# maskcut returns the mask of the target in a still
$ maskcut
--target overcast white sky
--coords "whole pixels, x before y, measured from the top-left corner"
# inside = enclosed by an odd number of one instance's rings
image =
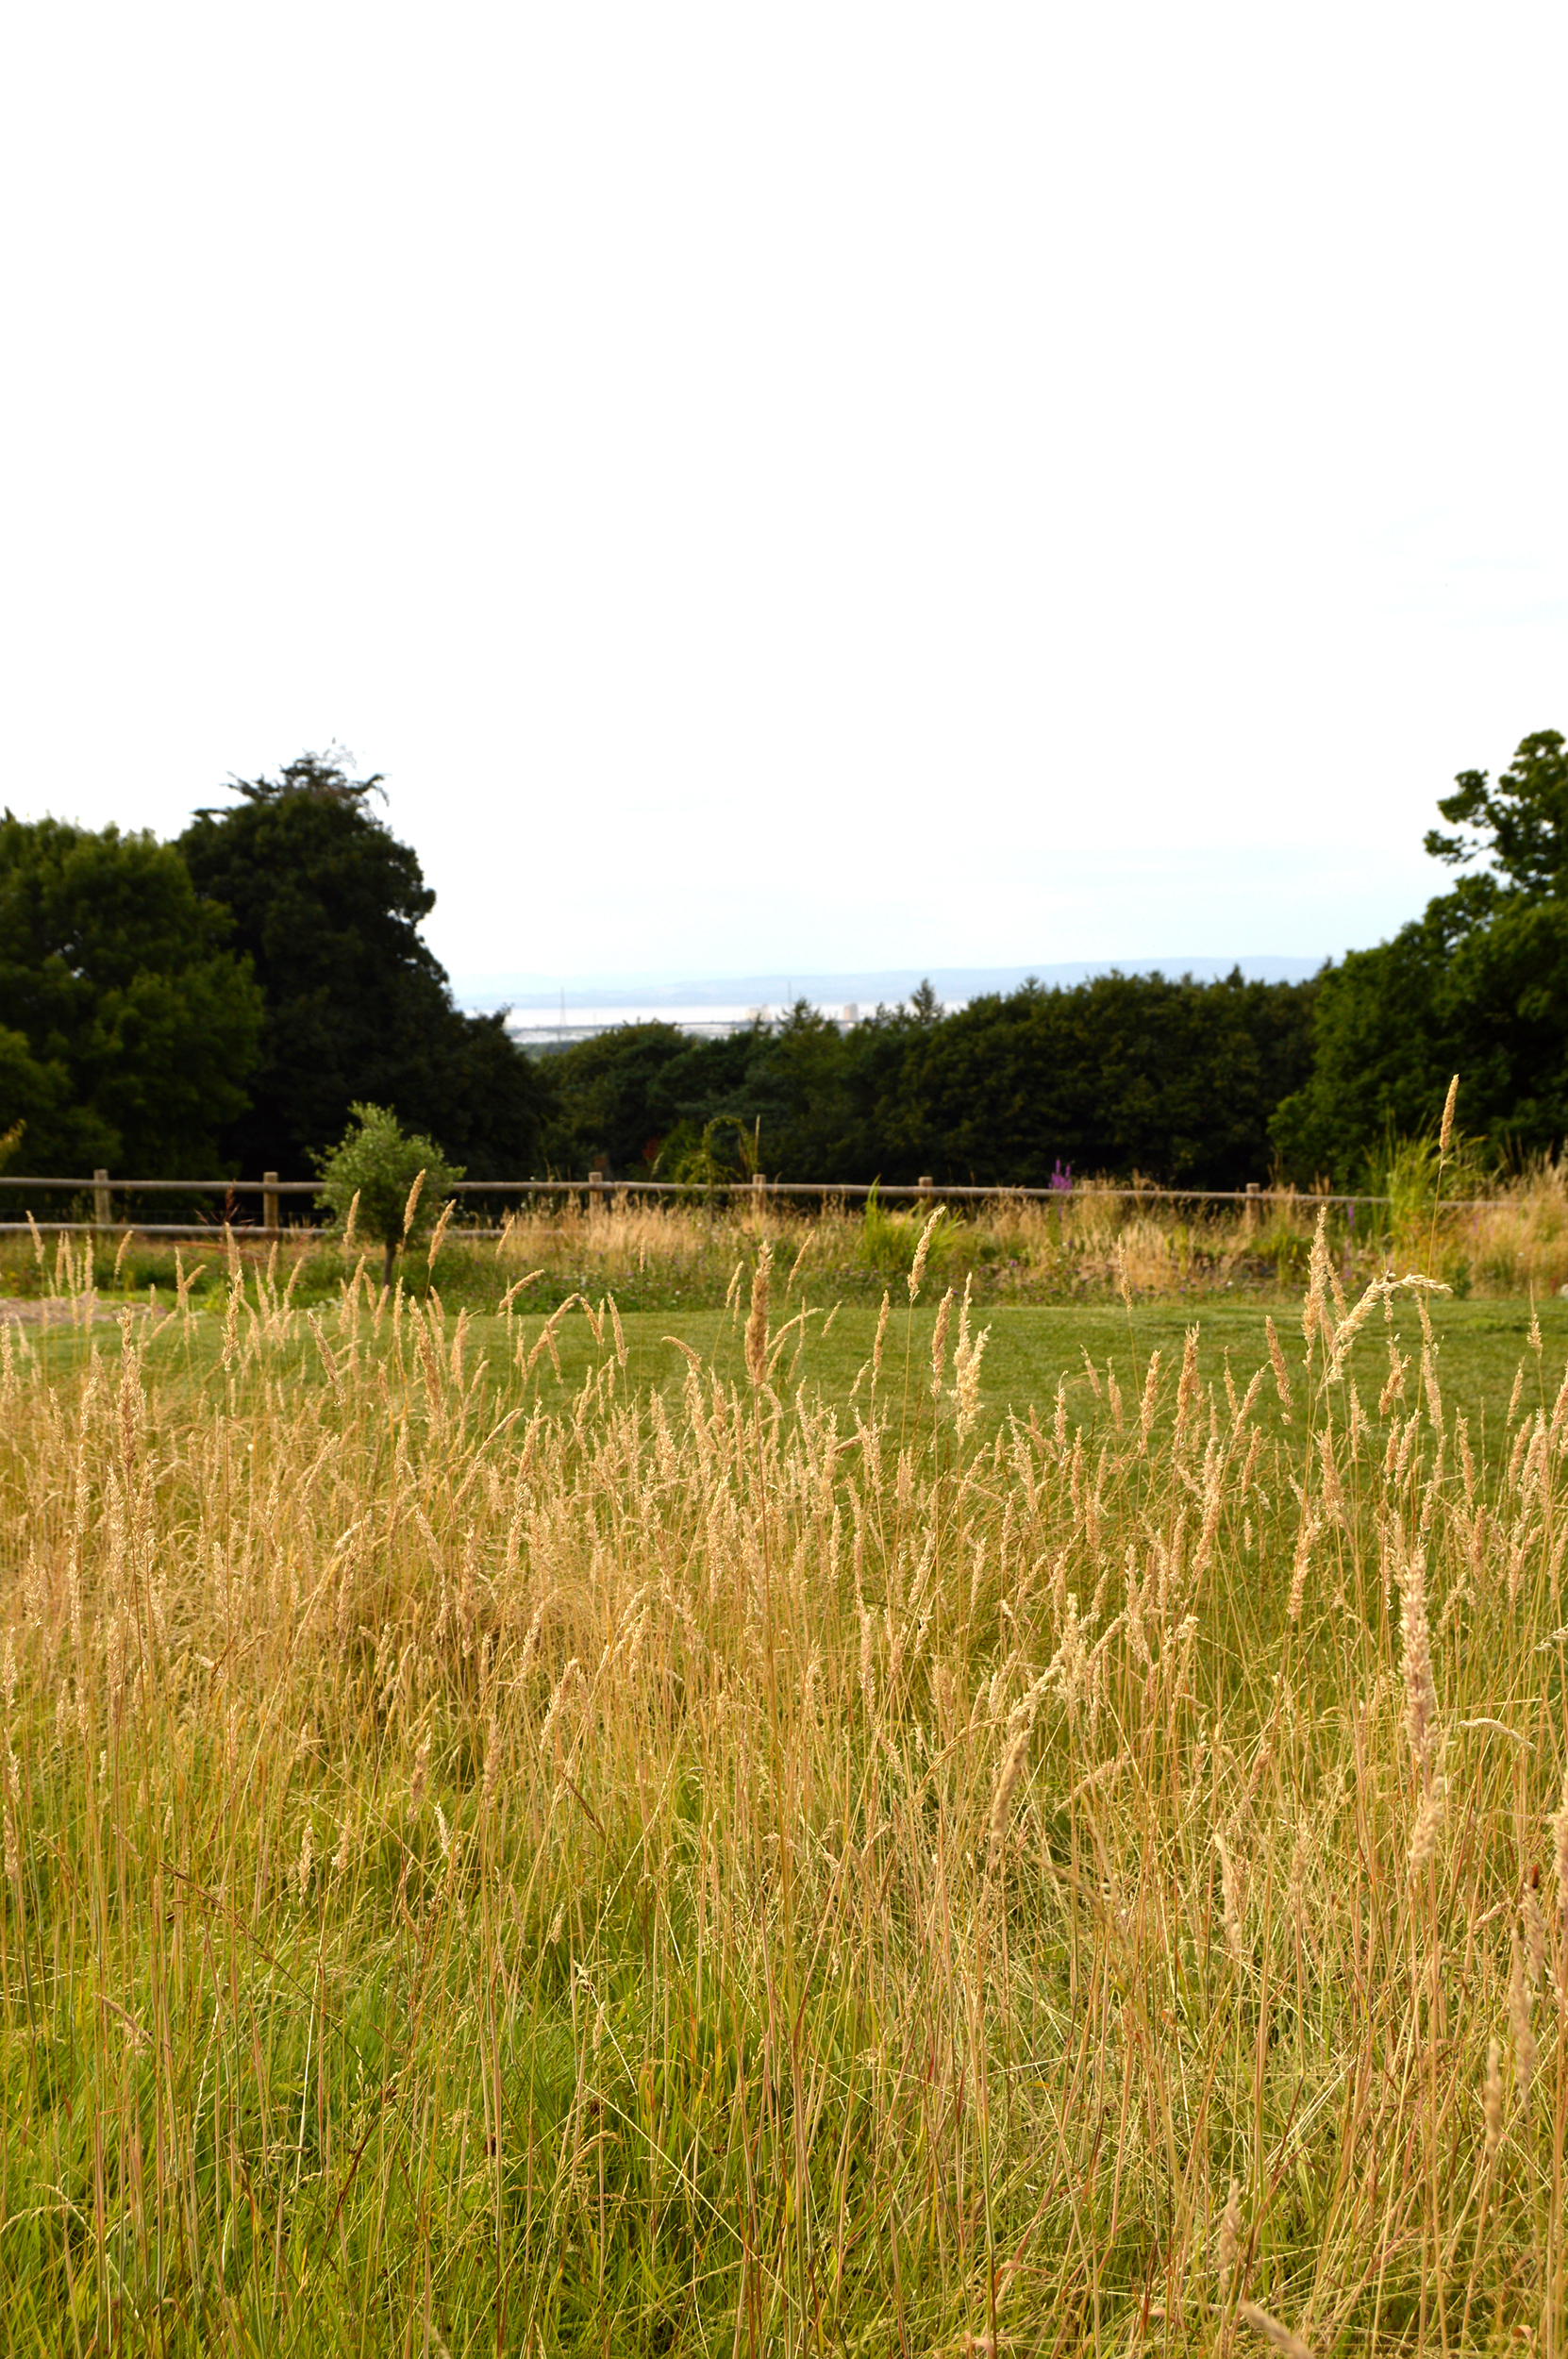
[[[173,832],[221,783],[335,738],[389,778],[391,824],[416,845],[440,897],[429,938],[455,974],[724,973],[1198,954],[1334,952],[1389,931],[1443,883],[1419,840],[1456,769],[1500,766],[1526,730],[1568,724],[1563,129],[1568,14],[1560,5],[364,5],[172,6],[13,8],[0,40],[0,179],[7,362],[0,387],[0,597],[5,769],[0,802]]]

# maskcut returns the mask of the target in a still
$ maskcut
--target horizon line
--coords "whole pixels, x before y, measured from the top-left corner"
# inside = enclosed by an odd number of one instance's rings
[[[1248,980],[1304,980],[1331,962],[1331,955],[1252,954],[1190,954],[988,965],[959,963],[807,970],[694,975],[677,969],[572,976],[514,969],[472,969],[451,977],[456,995],[543,1008],[575,1005],[744,1004],[789,1005],[797,998],[854,1001],[901,1000],[926,982],[936,991],[973,996],[1039,979],[1042,983],[1074,983],[1116,972],[1217,979],[1239,969]]]

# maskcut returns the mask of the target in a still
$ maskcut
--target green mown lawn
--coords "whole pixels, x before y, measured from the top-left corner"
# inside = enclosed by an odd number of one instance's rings
[[[1198,1326],[1200,1376],[1222,1387],[1226,1360],[1239,1391],[1267,1358],[1264,1306],[1249,1301],[1208,1307],[1199,1316],[1183,1305],[1138,1304],[1130,1317],[1121,1307],[993,1306],[982,1323],[991,1330],[982,1366],[981,1398],[987,1423],[1014,1412],[1050,1421],[1059,1379],[1065,1378],[1070,1419],[1087,1427],[1110,1414],[1105,1397],[1096,1397],[1082,1359],[1087,1351],[1103,1380],[1109,1362],[1131,1415],[1153,1351],[1171,1376],[1180,1364],[1188,1326]],[[1539,1363],[1528,1346],[1530,1305],[1512,1301],[1459,1302],[1436,1296],[1432,1309],[1444,1405],[1467,1415],[1476,1447],[1501,1424],[1521,1362],[1526,1363],[1526,1398],[1551,1405],[1568,1355],[1568,1303],[1553,1300],[1539,1307],[1543,1347]],[[626,1313],[622,1323],[634,1386],[678,1393],[688,1367],[676,1337],[699,1352],[724,1379],[743,1380],[742,1309]],[[778,1362],[774,1384],[786,1399],[803,1383],[811,1397],[845,1409],[874,1346],[876,1310],[855,1303],[839,1308],[826,1335],[826,1312],[812,1311],[803,1342],[798,1327]],[[924,1301],[912,1313],[895,1304],[888,1324],[878,1397],[911,1425],[929,1418],[934,1303]],[[218,1380],[223,1317],[208,1309],[185,1334],[172,1318],[149,1338],[149,1375],[167,1372],[205,1385]],[[557,1330],[561,1377],[542,1353],[528,1382],[546,1405],[566,1400],[611,1345],[608,1321],[602,1351],[581,1309],[572,1309]],[[530,1350],[544,1322],[534,1313],[509,1321],[480,1315],[467,1321],[466,1365],[488,1360],[490,1381],[504,1391],[515,1385],[518,1347]],[[1388,1369],[1387,1331],[1380,1313],[1362,1330],[1351,1365],[1371,1412]],[[1413,1403],[1422,1336],[1414,1304],[1397,1301],[1393,1334],[1411,1362],[1407,1397]],[[50,1363],[64,1366],[89,1347],[79,1330],[32,1330],[30,1338]],[[1275,1306],[1273,1316],[1299,1387],[1303,1339],[1294,1302]],[[307,1341],[298,1364],[302,1381],[322,1381],[320,1352]],[[1279,1407],[1271,1375],[1258,1396],[1264,1427],[1276,1425]],[[92,1333],[100,1352],[119,1349],[115,1330],[100,1325]],[[776,1332],[800,1307],[794,1297],[773,1311]],[[330,1345],[338,1333],[330,1312],[320,1327]],[[957,1321],[948,1335],[948,1382]],[[856,1406],[868,1396],[862,1378]]]

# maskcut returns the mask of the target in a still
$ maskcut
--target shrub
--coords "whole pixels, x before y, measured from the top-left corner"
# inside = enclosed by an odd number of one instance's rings
[[[352,1226],[384,1246],[383,1284],[391,1287],[397,1251],[429,1233],[456,1181],[463,1178],[463,1167],[448,1163],[439,1146],[422,1134],[405,1132],[391,1111],[359,1101],[352,1106],[352,1124],[336,1146],[317,1160],[321,1180],[320,1196],[349,1231]]]

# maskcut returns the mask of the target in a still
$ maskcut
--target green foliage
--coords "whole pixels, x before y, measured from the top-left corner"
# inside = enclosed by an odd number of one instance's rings
[[[1390,1133],[1415,1136],[1436,1123],[1451,1074],[1461,1075],[1460,1109],[1466,1127],[1498,1162],[1555,1151],[1568,1129],[1568,757],[1556,731],[1523,740],[1512,768],[1490,793],[1483,773],[1461,773],[1457,793],[1439,803],[1445,817],[1473,827],[1472,836],[1427,834],[1426,848],[1449,863],[1488,853],[1496,871],[1466,878],[1385,944],[1352,954],[1321,979],[1313,1019],[1313,1063],[1309,1080],[1282,1099],[1269,1127],[1287,1172],[1304,1182],[1323,1174],[1346,1186],[1362,1181]]]
[[[1443,1160],[1439,1153],[1435,1128],[1414,1137],[1390,1137],[1371,1168],[1373,1194],[1389,1198],[1386,1207],[1382,1208],[1390,1230],[1406,1235],[1430,1218],[1443,1173]]]
[[[759,1168],[760,1119],[749,1128],[739,1116],[719,1113],[706,1122],[697,1135],[691,1125],[680,1125],[664,1144],[655,1166],[658,1177],[673,1179],[681,1184],[709,1190],[751,1178]]]
[[[1424,846],[1430,855],[1453,866],[1486,858],[1511,891],[1531,899],[1562,898],[1568,894],[1568,748],[1560,732],[1546,729],[1522,740],[1510,769],[1499,775],[1495,790],[1489,789],[1487,774],[1476,770],[1458,774],[1455,795],[1438,800],[1442,816],[1470,833],[1427,832]]]
[[[679,1062],[693,1044],[676,1026],[653,1021],[624,1025],[577,1044],[547,1059],[549,1075],[557,1094],[556,1113],[545,1146],[550,1166],[575,1177],[596,1167],[623,1175],[647,1176],[673,1124],[659,1082],[667,1068]]]
[[[759,1025],[724,1040],[687,1041],[666,1026],[626,1027],[552,1060],[558,1112],[550,1133],[552,1164],[575,1176],[594,1164],[624,1175],[646,1169],[648,1146],[657,1144],[660,1177],[699,1162],[707,1127],[721,1119],[751,1134],[760,1120],[761,1165],[773,1178],[908,1183],[927,1171],[941,1183],[1043,1184],[1061,1162],[1082,1174],[1132,1172],[1193,1186],[1239,1186],[1268,1168],[1268,1117],[1281,1096],[1309,1078],[1311,986],[1246,983],[1237,975],[1216,984],[1115,975],[1066,991],[1032,985],[945,1015],[927,987],[906,1009],[883,1010],[844,1029],[803,1002],[774,1026]]]
[[[922,1205],[907,1211],[891,1211],[882,1205],[875,1188],[865,1204],[862,1227],[862,1255],[869,1268],[890,1277],[907,1275],[912,1266],[918,1242],[931,1216],[930,1208]],[[926,1250],[926,1266],[933,1279],[943,1273],[963,1243],[961,1229],[946,1207],[938,1207],[935,1226],[931,1229]]]
[[[406,1132],[390,1110],[359,1101],[351,1108],[352,1123],[335,1147],[318,1159],[321,1197],[345,1225],[353,1206],[356,1229],[382,1246],[389,1282],[395,1252],[403,1243],[416,1244],[428,1234],[455,1182],[465,1176],[462,1167],[448,1163],[438,1146],[426,1136]],[[409,1198],[420,1174],[424,1180],[410,1213]]]
[[[1315,985],[1246,982],[1238,972],[1214,983],[1113,973],[1067,991],[1027,984],[1012,995],[980,999],[913,1037],[902,1093],[926,1140],[925,1168],[942,1181],[1044,1185],[1059,1161],[1079,1175],[1140,1173],[1167,1184],[1222,1188],[1242,1186],[1267,1168],[1267,1120],[1279,1096],[1308,1074],[1309,1012]]]
[[[220,1133],[244,1108],[246,1079],[258,1062],[261,1002],[245,961],[234,952],[225,912],[199,900],[180,854],[145,833],[92,832],[52,818],[25,823],[7,811],[0,820],[0,1131],[25,1121],[28,1165],[40,1174],[75,1174],[100,1164],[142,1177],[212,1176],[220,1167]]]
[[[412,848],[395,839],[368,806],[378,779],[352,779],[335,758],[304,755],[274,780],[235,781],[237,808],[199,811],[179,843],[201,895],[232,912],[236,941],[250,954],[267,1002],[262,1054],[247,1110],[230,1124],[226,1144],[247,1172],[272,1167],[286,1177],[308,1177],[314,1149],[342,1131],[355,1099],[371,1100],[451,1142],[477,1177],[524,1177],[533,1168],[547,1088],[538,1069],[506,1033],[504,1015],[468,1016],[454,1007],[445,976],[418,931],[435,902]]]

